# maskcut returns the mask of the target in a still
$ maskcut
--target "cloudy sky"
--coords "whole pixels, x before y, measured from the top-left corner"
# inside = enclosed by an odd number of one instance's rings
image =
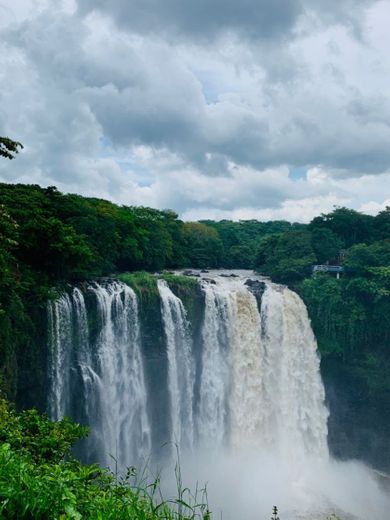
[[[390,1],[358,0],[0,0],[0,134],[20,140],[26,147],[15,161],[0,161],[0,181],[55,185],[63,191],[102,197],[123,204],[175,209],[184,219],[215,218],[242,218],[307,220],[340,204],[373,214],[390,204],[390,66]]]

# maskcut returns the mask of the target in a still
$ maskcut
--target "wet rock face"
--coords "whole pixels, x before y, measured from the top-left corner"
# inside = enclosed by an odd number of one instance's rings
[[[208,283],[216,285],[216,281],[214,279],[210,278],[203,277],[203,281]]]
[[[200,274],[197,272],[190,270],[184,270],[182,273],[182,275],[192,277],[200,277]]]
[[[249,289],[249,290],[255,297],[257,302],[257,306],[260,313],[261,313],[261,309],[262,299],[264,293],[266,289],[266,285],[265,282],[259,280],[247,279],[245,283],[245,284]]]
[[[257,297],[261,299],[262,296],[266,288],[266,286],[265,282],[258,280],[247,279],[245,283],[246,286],[248,286],[250,291]]]

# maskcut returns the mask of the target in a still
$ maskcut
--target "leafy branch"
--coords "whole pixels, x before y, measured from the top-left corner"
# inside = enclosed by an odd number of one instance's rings
[[[19,151],[19,148],[23,150],[23,145],[19,142],[13,140],[7,137],[0,137],[0,156],[7,158],[11,160],[12,160]]]

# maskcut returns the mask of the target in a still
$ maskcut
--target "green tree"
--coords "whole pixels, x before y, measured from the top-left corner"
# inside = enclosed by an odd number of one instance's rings
[[[311,240],[313,249],[316,256],[319,264],[322,264],[335,258],[339,253],[342,246],[342,241],[334,232],[327,228],[314,228],[311,234],[312,238]]]
[[[351,270],[354,274],[365,275],[372,273],[372,268],[385,267],[390,267],[390,239],[379,241],[370,245],[362,244],[356,244],[347,251],[345,261],[345,266]]]
[[[316,217],[309,223],[309,230],[312,231],[316,228],[327,228],[339,237],[342,241],[344,246],[348,248],[357,243],[362,242],[369,243],[375,240],[377,233],[375,227],[375,221],[374,217],[360,213],[354,210],[343,207],[338,207],[333,212]]]
[[[211,267],[217,267],[221,265],[223,246],[218,234],[216,230],[204,224],[197,222],[188,222],[183,224],[183,236],[186,258],[186,262],[187,266],[192,267],[204,268]]]
[[[148,270],[161,270],[168,266],[172,265],[174,252],[174,246],[170,228],[174,214],[177,218],[177,215],[169,211],[161,211],[145,207],[129,207],[134,214],[136,227],[143,230],[142,237],[140,234],[140,248],[142,252],[142,264],[138,266]]]
[[[200,221],[204,224],[216,230],[223,245],[223,266],[227,268],[253,268],[254,263],[254,259],[258,250],[260,241],[264,236],[277,233],[281,233],[289,230],[296,229],[296,224],[293,225],[286,221],[276,221],[262,222],[252,219],[238,221],[222,220],[217,222],[209,220]]]
[[[228,256],[229,264],[227,267],[238,268],[245,269],[252,268],[254,264],[255,250],[249,244],[245,244],[240,245],[236,245],[231,247],[228,252]]]
[[[316,259],[311,242],[311,233],[304,229],[297,229],[284,233],[266,236],[260,243],[256,261],[256,268],[262,273],[272,277],[275,281],[283,283],[293,283],[304,279],[307,275],[311,273],[311,266],[315,263]]]
[[[386,207],[386,209],[378,213],[378,214],[375,218],[375,227],[378,234],[378,238],[385,239],[390,239],[390,207]]]
[[[7,137],[0,137],[0,156],[12,160],[19,151],[19,148],[23,149],[23,145],[19,142],[13,140]]]

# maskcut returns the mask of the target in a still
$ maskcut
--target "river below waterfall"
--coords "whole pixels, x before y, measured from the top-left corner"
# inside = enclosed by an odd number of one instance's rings
[[[366,519],[388,520],[389,499],[369,470],[358,462],[341,463],[330,459],[327,443],[327,412],[316,343],[304,303],[295,293],[247,271],[193,271],[201,307],[195,320],[184,303],[165,280],[158,279],[155,301],[137,296],[133,289],[116,280],[100,280],[71,288],[49,305],[49,412],[55,421],[66,415],[91,426],[92,432],[82,448],[83,459],[121,468],[131,465],[142,468],[146,461],[152,473],[162,469],[163,488],[171,495],[175,486],[173,466],[179,455],[183,482],[193,489],[207,483],[209,502],[216,518],[251,520],[269,519],[273,505],[279,505],[281,520],[319,519],[336,512],[344,519]]]

